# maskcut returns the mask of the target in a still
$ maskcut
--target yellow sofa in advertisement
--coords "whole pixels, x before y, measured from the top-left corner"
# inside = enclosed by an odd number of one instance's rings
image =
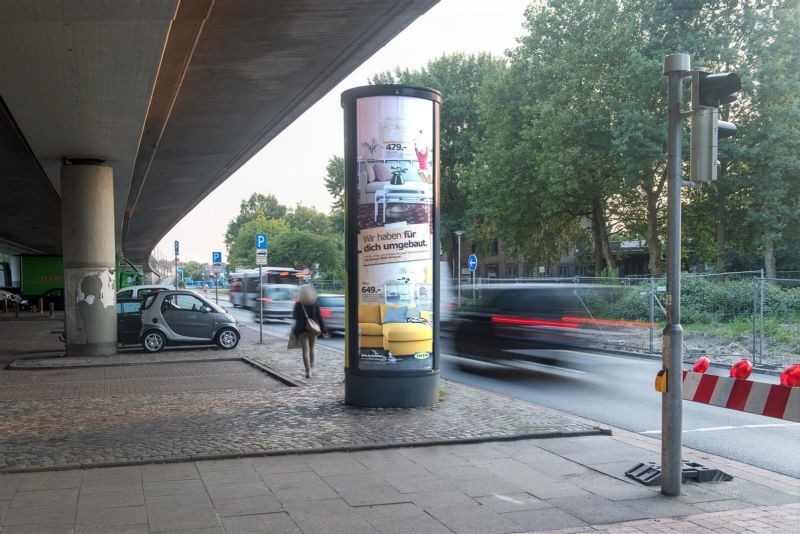
[[[360,304],[358,318],[361,335],[360,340],[361,348],[373,348],[391,351],[394,356],[409,356],[419,352],[432,352],[432,326],[421,323],[384,323],[387,308],[396,308],[402,306],[383,304]],[[430,313],[421,310],[420,314],[422,318],[430,319]]]

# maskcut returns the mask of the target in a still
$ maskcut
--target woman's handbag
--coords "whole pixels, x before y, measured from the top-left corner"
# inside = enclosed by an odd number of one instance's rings
[[[301,346],[298,337],[293,328],[290,331],[289,337],[287,345],[287,349],[291,350],[292,349],[297,349],[301,348]]]
[[[305,308],[305,305],[300,305],[303,309],[305,316],[307,320],[307,331],[317,336],[321,334],[321,329],[317,322],[309,317]]]

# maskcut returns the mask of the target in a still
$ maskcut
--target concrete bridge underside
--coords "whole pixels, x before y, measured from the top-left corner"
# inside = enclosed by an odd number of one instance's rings
[[[113,169],[115,233],[118,251],[137,263],[145,264],[150,251],[172,226],[267,143],[362,62],[438,0],[182,0],[134,0],[123,2],[95,0],[33,0],[26,2],[0,2],[0,246],[4,251],[61,254],[61,168],[64,157],[100,158]]]
[[[112,354],[117,346],[113,272],[116,253],[145,266],[154,246],[182,217],[345,76],[438,0],[128,0],[34,0],[18,2],[0,0],[0,252],[63,255],[67,352],[75,355]]]

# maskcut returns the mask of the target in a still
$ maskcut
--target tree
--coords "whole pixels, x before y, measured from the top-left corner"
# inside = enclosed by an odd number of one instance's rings
[[[238,268],[252,268],[256,266],[255,249],[255,233],[266,233],[270,242],[269,261],[274,264],[272,253],[272,244],[277,237],[290,230],[283,220],[266,219],[263,215],[259,215],[253,220],[247,222],[240,227],[235,238],[229,247],[228,254],[228,270],[232,271]]]
[[[775,3],[770,6],[755,26],[756,36],[750,42],[749,55],[759,59],[753,67],[754,82],[748,96],[753,105],[752,119],[743,125],[743,142],[746,148],[746,166],[743,170],[749,198],[748,220],[758,231],[757,245],[763,257],[763,264],[767,278],[777,278],[777,260],[785,238],[796,237],[800,224],[800,6],[796,2]]]
[[[326,169],[326,175],[324,179],[325,186],[329,193],[334,199],[331,207],[333,211],[344,209],[344,197],[345,175],[344,161],[342,157],[334,155],[330,157]]]
[[[290,230],[279,235],[272,240],[270,246],[270,264],[296,268],[307,267],[317,274],[341,269],[342,260],[341,253],[337,248],[335,241],[329,236],[320,235],[304,230]]]
[[[195,261],[189,261],[182,265],[183,273],[183,277],[189,277],[193,280],[199,280],[203,278],[203,274],[207,267]]]
[[[469,195],[472,218],[485,235],[501,235],[512,250],[522,252],[529,262],[551,263],[559,260],[568,246],[581,238],[587,227],[592,231],[595,247],[595,273],[605,266],[616,269],[610,236],[614,222],[608,218],[608,203],[622,192],[613,145],[612,125],[617,113],[619,93],[614,74],[627,59],[629,35],[615,29],[623,16],[617,4],[606,0],[576,1],[553,0],[543,5],[533,4],[526,13],[527,35],[523,36],[518,47],[509,53],[510,68],[486,82],[479,96],[480,119],[485,125],[485,135],[479,149],[479,160],[470,173]]]
[[[242,201],[240,205],[240,214],[234,219],[229,221],[225,235],[225,243],[229,250],[237,236],[242,226],[262,216],[266,219],[279,219],[285,216],[287,212],[286,206],[280,204],[274,195],[263,195],[259,193],[254,193],[247,199]]]
[[[330,223],[327,215],[318,211],[312,207],[308,207],[298,204],[295,208],[288,211],[283,219],[291,230],[303,230],[322,235],[327,235],[330,230]]]
[[[468,228],[471,222],[468,212],[468,194],[464,176],[475,164],[475,155],[482,141],[484,126],[479,119],[476,99],[479,89],[487,78],[503,70],[506,62],[487,54],[469,55],[458,53],[443,56],[430,62],[420,70],[397,70],[376,74],[369,83],[397,83],[428,86],[443,93],[440,121],[441,141],[440,156],[441,237],[446,250],[452,250],[454,240],[453,231]]]
[[[742,125],[742,135],[720,143],[720,181],[686,193],[685,247],[700,258],[723,267],[725,255],[741,255],[758,245],[768,265],[787,228],[796,224],[797,145],[798,27],[797,6],[774,0],[718,0],[709,3],[692,0],[552,0],[532,5],[525,14],[528,33],[509,54],[509,68],[485,79],[478,98],[483,135],[475,164],[468,174],[469,216],[475,233],[488,237],[502,236],[511,249],[523,252],[529,261],[555,260],[569,242],[582,237],[581,219],[592,232],[596,273],[605,265],[614,269],[611,235],[629,238],[644,236],[650,257],[650,273],[661,274],[666,175],[665,135],[666,111],[662,65],[664,56],[677,50],[691,53],[693,65],[712,71],[737,70],[743,77],[743,98],[720,111]],[[762,228],[762,237],[753,245],[753,228]],[[758,76],[769,76],[773,85],[759,81]],[[759,133],[749,137],[746,130]]]

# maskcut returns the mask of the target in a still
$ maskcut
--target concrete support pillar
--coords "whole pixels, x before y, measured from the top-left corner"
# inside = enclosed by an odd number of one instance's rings
[[[94,356],[115,354],[117,349],[117,329],[115,307],[115,242],[113,172],[112,167],[96,164],[72,164],[63,166],[61,170],[62,242],[63,247],[65,311],[67,350],[68,356]]]

